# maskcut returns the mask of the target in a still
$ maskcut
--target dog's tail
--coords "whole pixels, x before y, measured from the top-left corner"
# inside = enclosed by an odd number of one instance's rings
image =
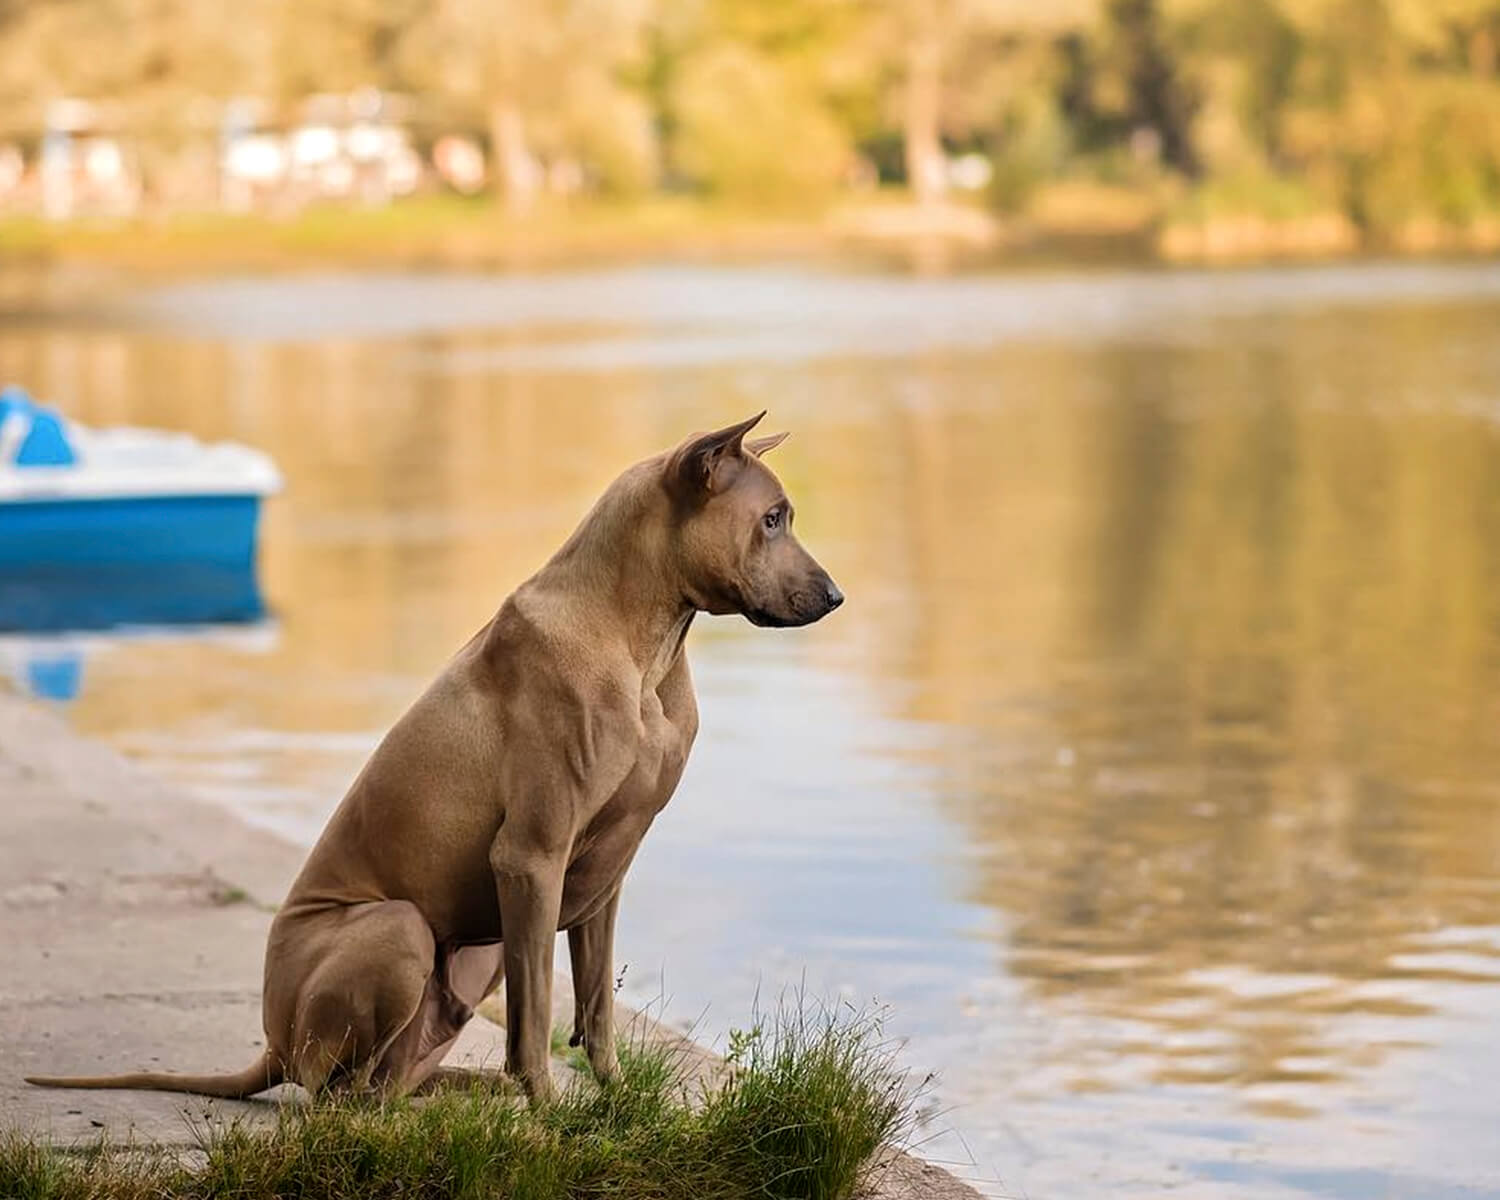
[[[88,1076],[66,1077],[32,1076],[25,1079],[28,1084],[46,1087],[94,1089],[141,1089],[190,1093],[222,1098],[244,1099],[279,1084],[285,1080],[283,1066],[268,1050],[252,1065],[239,1073],[219,1075],[192,1075],[165,1073],[141,1073],[106,1076]]]

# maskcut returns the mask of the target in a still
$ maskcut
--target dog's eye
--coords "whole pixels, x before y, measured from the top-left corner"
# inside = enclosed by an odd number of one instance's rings
[[[765,528],[768,532],[774,531],[780,527],[782,516],[780,508],[767,512],[762,520]]]

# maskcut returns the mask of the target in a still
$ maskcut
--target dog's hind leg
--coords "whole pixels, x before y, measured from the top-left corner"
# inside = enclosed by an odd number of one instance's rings
[[[315,1093],[345,1082],[358,1089],[367,1087],[390,1049],[420,1012],[435,965],[436,947],[432,932],[419,910],[407,901],[383,901],[356,905],[298,917],[279,940],[290,952],[281,957],[268,957],[268,999],[282,968],[296,981],[288,1033],[289,1078]]]
[[[405,1093],[418,1088],[438,1071],[442,1061],[472,1017],[475,1007],[498,985],[503,974],[502,949],[500,942],[437,947],[435,969],[427,979],[420,1007],[399,1035],[387,1046],[372,1069],[370,1084],[387,1092]]]

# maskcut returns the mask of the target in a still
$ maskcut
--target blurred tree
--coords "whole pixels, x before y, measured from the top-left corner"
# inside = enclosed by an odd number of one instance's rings
[[[948,132],[999,118],[1004,105],[996,96],[1007,91],[994,67],[1003,64],[1019,38],[1034,46],[1045,46],[1062,32],[1083,26],[1095,6],[1092,0],[1061,0],[1042,6],[1011,0],[895,0],[864,5],[865,24],[862,35],[871,74],[882,81],[891,101],[886,114],[901,134],[906,181],[918,203],[929,203],[941,197],[947,186],[947,158],[943,143]]]
[[[1381,236],[1435,220],[1461,226],[1500,211],[1500,92],[1484,47],[1486,34],[1500,19],[1500,6],[1488,0],[1283,0],[1289,18],[1298,24],[1305,46],[1282,132],[1293,166],[1365,230]]]
[[[640,55],[647,4],[640,0],[429,0],[402,40],[400,60],[412,84],[443,99],[457,112],[486,126],[498,185],[512,212],[528,208],[542,182],[540,150],[559,155],[591,145],[598,165],[610,173],[606,182],[623,188],[640,186],[654,174],[654,151],[648,118],[638,99],[621,82],[621,72]]]
[[[1169,44],[1166,26],[1157,0],[1106,0],[1105,27],[1098,61],[1095,106],[1108,137],[1133,139],[1137,149],[1149,145],[1164,164],[1191,176],[1198,172],[1198,161],[1192,142],[1192,125],[1199,99],[1183,78],[1175,49]]]
[[[16,124],[40,133],[60,99],[73,98],[93,102],[93,132],[130,134],[125,146],[144,187],[144,201],[171,203],[182,193],[175,172],[186,150],[209,156],[225,98],[263,85],[269,56],[262,34],[270,28],[270,0],[45,0],[24,6],[0,39],[0,92]]]
[[[1292,95],[1303,48],[1302,35],[1274,0],[1210,0],[1185,7],[1181,17],[1187,44],[1199,69],[1198,85],[1210,91],[1220,85],[1227,87],[1234,120],[1248,145],[1268,164],[1277,164],[1281,153],[1281,122]],[[1225,63],[1229,70],[1216,73],[1214,64]],[[1212,105],[1215,97],[1204,97]]]
[[[1495,75],[1500,66],[1500,4],[1493,0],[1389,0],[1393,24],[1401,37],[1420,53],[1454,59],[1474,74],[1484,77]]]
[[[765,205],[823,199],[833,189],[847,165],[848,143],[842,131],[818,100],[771,59],[742,44],[724,43],[694,56],[681,71],[676,93],[678,165],[715,194]]]
[[[259,39],[274,50],[274,63],[265,69],[264,90],[273,90],[282,98],[296,99],[320,92],[348,91],[365,86],[401,90],[407,82],[401,55],[403,37],[428,13],[433,0],[272,0],[271,27],[257,30],[252,23],[242,26],[241,36]]]
[[[1431,220],[1460,224],[1500,220],[1500,0],[1054,0],[1042,6],[1028,0],[0,0],[0,124],[39,134],[49,101],[68,96],[97,101],[107,122],[128,130],[149,178],[189,141],[210,157],[225,98],[244,94],[279,102],[287,114],[309,95],[371,86],[412,93],[429,128],[482,130],[491,148],[495,186],[513,210],[526,207],[544,180],[626,194],[665,183],[755,202],[817,201],[854,177],[904,179],[919,202],[940,198],[948,182],[950,152],[984,151],[992,161],[994,203],[1020,211],[1047,180],[1089,174],[1159,195],[1232,196],[1234,204],[1339,212],[1373,233]],[[1161,189],[1157,165],[1191,181]]]
[[[841,52],[851,28],[849,4],[836,0],[669,0],[661,6],[654,40],[653,85],[662,108],[663,127],[670,131],[669,153],[672,169],[679,178],[716,194],[759,203],[808,202],[826,196],[846,173],[850,158],[850,129],[838,116]]]
[[[906,46],[902,124],[907,182],[919,204],[933,201],[946,190],[946,160],[941,141],[943,76],[947,46],[957,35],[960,15],[957,0],[911,0],[897,9],[900,34]]]

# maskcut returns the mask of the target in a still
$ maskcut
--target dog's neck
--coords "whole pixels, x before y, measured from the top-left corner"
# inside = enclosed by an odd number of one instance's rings
[[[571,597],[582,608],[581,618],[597,621],[596,628],[621,628],[631,657],[642,676],[643,691],[654,691],[676,662],[697,609],[688,599],[672,558],[665,509],[667,500],[652,464],[642,464],[617,479],[533,581],[548,590]]]

